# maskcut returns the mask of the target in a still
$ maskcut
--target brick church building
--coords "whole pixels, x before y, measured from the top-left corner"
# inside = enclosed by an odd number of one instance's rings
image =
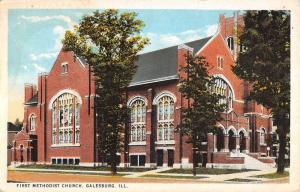
[[[237,37],[243,26],[243,18],[236,13],[233,17],[226,18],[220,14],[218,32],[213,36],[150,52],[139,55],[136,63],[138,69],[129,87],[127,104],[131,109],[131,120],[125,129],[125,148],[118,154],[120,166],[149,167],[191,167],[193,158],[191,145],[186,143],[187,138],[174,131],[175,126],[180,125],[182,108],[187,106],[187,102],[178,91],[180,69],[185,63],[185,52],[190,51],[195,55],[203,55],[210,64],[209,73],[219,78],[217,79],[215,90],[226,97],[223,101],[228,104],[228,108],[222,114],[224,120],[218,123],[221,130],[218,135],[207,134],[207,142],[202,142],[201,148],[196,150],[199,166],[227,168],[253,168],[260,169],[267,168],[274,164],[273,158],[268,155],[271,146],[272,124],[271,117],[268,110],[262,106],[252,101],[246,101],[245,97],[249,94],[250,87],[248,83],[238,78],[231,69],[241,48],[237,44]],[[97,114],[94,110],[95,88],[90,66],[85,60],[78,57],[74,58],[72,52],[61,51],[49,73],[39,73],[37,85],[25,84],[24,120],[24,127],[16,136],[12,149],[12,160],[16,163],[67,164],[87,166],[97,166],[103,163],[99,155],[99,140],[98,127],[95,120]]]

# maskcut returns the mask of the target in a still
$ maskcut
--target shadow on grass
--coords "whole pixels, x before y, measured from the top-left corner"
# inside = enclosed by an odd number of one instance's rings
[[[250,179],[236,178],[227,180],[224,181],[238,182],[248,183],[249,182],[262,182],[260,180]]]
[[[167,178],[182,179],[201,179],[206,178],[208,177],[198,176],[175,176],[171,175],[155,174],[147,174],[142,176],[143,177],[158,178]]]
[[[196,169],[196,173],[199,174],[215,175],[224,174],[240,173],[245,172],[251,171],[255,171],[257,170],[245,169],[240,169],[242,170],[234,169],[218,169],[200,167]],[[161,172],[162,173],[166,173],[183,174],[190,174],[194,173],[192,171],[194,170],[190,169],[172,169],[170,170],[169,170]]]
[[[261,178],[274,179],[287,177],[289,176],[289,172],[286,171],[282,174],[278,174],[277,172],[273,173],[266,174],[260,175],[250,176],[252,177]]]

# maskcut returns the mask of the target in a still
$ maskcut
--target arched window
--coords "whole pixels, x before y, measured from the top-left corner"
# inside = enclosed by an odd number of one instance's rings
[[[261,128],[260,133],[260,144],[265,144],[265,129],[263,128]]]
[[[36,126],[36,117],[33,113],[30,117],[30,131],[31,131],[35,130]]]
[[[146,106],[144,101],[140,99],[137,99],[132,103],[130,107],[131,107],[131,142],[136,142],[145,141],[146,139]]]
[[[229,36],[231,37],[227,37],[227,44],[230,50],[234,50],[234,41],[233,37]]]
[[[174,100],[169,96],[162,96],[158,101],[158,130],[157,139],[158,141],[167,140],[174,140]]]
[[[78,98],[74,95],[70,93],[63,93],[53,101],[52,106],[52,144],[73,144],[74,132],[75,130],[75,138],[74,143],[79,143],[79,138],[80,128],[79,124],[80,116],[79,117],[80,110],[80,106]]]
[[[233,93],[229,85],[221,78],[216,78],[215,80],[215,84],[213,86],[212,91],[217,94],[224,96],[225,97],[219,100],[220,104],[227,104],[227,109],[232,109],[233,105]]]

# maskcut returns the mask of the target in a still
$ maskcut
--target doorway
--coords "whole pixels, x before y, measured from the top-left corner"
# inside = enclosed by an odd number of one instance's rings
[[[246,146],[246,141],[244,133],[242,131],[239,133],[240,139],[240,152],[243,152],[245,150]]]
[[[163,150],[159,149],[158,151],[157,149],[157,165],[158,167],[162,167],[163,165]]]
[[[174,150],[168,150],[168,167],[173,167],[174,161]]]
[[[234,132],[231,130],[229,132],[229,151],[234,151],[236,148],[236,140]]]
[[[21,164],[24,160],[24,155],[23,157],[24,149],[23,145],[20,145],[20,158]]]

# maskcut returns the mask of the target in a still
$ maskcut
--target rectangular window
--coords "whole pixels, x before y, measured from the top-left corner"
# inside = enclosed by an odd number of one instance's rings
[[[131,155],[130,158],[130,166],[138,166],[138,156],[136,155]]]
[[[64,158],[63,160],[63,164],[67,164],[68,163],[68,159]]]
[[[222,69],[223,69],[224,63],[224,58],[220,56],[217,56],[217,68]]]
[[[69,159],[69,164],[72,165],[74,164],[74,159]]]
[[[60,164],[58,165],[62,164],[62,161],[59,157],[57,160],[57,164]]]
[[[75,165],[79,165],[80,161],[80,159],[76,158],[75,159]]]
[[[56,159],[54,158],[52,158],[52,164],[57,164],[56,161]]]

